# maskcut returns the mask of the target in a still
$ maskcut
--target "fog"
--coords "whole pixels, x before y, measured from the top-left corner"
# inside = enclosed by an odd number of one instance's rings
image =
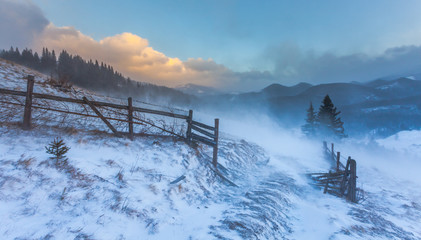
[[[279,46],[268,48],[266,56],[274,63],[274,75],[285,84],[294,84],[298,82],[307,82],[315,84],[319,83],[346,82],[358,81],[363,82],[394,75],[408,76],[420,73],[420,61],[421,46],[399,46],[387,49],[379,54],[367,54],[363,52],[358,52],[351,54],[340,54],[333,52],[318,52],[311,50],[305,50],[294,44],[280,44]]]
[[[247,109],[242,109],[238,112],[233,110],[228,113],[220,111],[210,111],[204,112],[196,111],[194,116],[205,122],[216,117],[220,118],[220,129],[222,137],[247,140],[264,148],[271,158],[269,164],[278,170],[293,177],[299,182],[303,183],[307,181],[304,174],[314,172],[328,172],[333,163],[324,159],[323,146],[323,141],[327,141],[329,145],[334,142],[335,152],[340,150],[342,158],[341,162],[345,164],[348,156],[357,161],[358,186],[370,189],[370,185],[373,181],[380,182],[387,179],[396,183],[410,182],[415,185],[421,183],[421,160],[421,131],[403,131],[388,137],[376,137],[369,133],[349,137],[341,139],[329,137],[308,138],[301,131],[300,124],[305,122],[296,120],[296,127],[284,127],[280,121],[262,112],[258,113],[250,111],[247,115]]]

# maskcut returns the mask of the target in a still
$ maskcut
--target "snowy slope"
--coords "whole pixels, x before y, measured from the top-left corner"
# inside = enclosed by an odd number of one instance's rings
[[[104,131],[95,131],[78,122],[73,122],[71,130],[59,124],[42,125],[55,119],[41,119],[32,131],[23,131],[15,124],[1,120],[0,133],[0,233],[1,239],[421,239],[421,184],[419,174],[421,167],[421,144],[418,131],[406,132],[384,139],[350,139],[336,145],[344,156],[350,155],[357,160],[358,185],[365,190],[364,199],[358,204],[349,203],[342,199],[323,194],[321,190],[311,186],[305,174],[311,172],[329,171],[330,163],[323,159],[321,143],[304,139],[299,133],[279,128],[268,119],[250,120],[243,116],[242,121],[221,118],[222,134],[219,153],[220,171],[229,180],[238,186],[233,186],[215,173],[210,165],[212,150],[200,144],[197,148],[188,147],[184,142],[165,137],[161,138],[144,137],[131,140],[116,138]],[[24,88],[26,81],[20,78],[31,70],[0,61],[0,86],[15,89]],[[61,136],[70,148],[67,167],[56,166],[44,149],[57,136]],[[62,92],[42,83],[46,77],[39,74],[36,78],[39,83],[34,91],[65,95],[76,94],[102,99],[107,98],[79,89],[73,93]],[[3,113],[14,109],[1,105]],[[181,176],[186,176],[182,181],[170,184]],[[17,122],[21,120],[21,114],[11,119]],[[101,127],[103,123],[99,122],[93,127]]]
[[[57,83],[50,81],[50,77],[22,66],[0,59],[0,88],[22,91],[26,91],[27,80],[25,79],[27,75],[35,75],[34,93],[40,93],[64,97],[81,99],[86,96],[89,100],[101,101],[123,105],[127,105],[127,99],[112,98],[84,89],[75,86],[65,89],[53,86]],[[70,129],[74,128],[94,131],[98,130],[111,132],[99,118],[89,118],[82,116],[66,114],[62,111],[68,111],[90,115],[96,115],[90,108],[79,104],[67,103],[35,98],[33,99],[32,122],[36,125],[45,125]],[[9,122],[20,122],[23,115],[23,105],[25,101],[25,97],[6,95],[0,95],[0,105],[3,109],[0,119]],[[135,122],[139,122],[136,118],[164,128],[173,128],[176,133],[185,132],[186,124],[184,120],[175,119],[152,115],[147,115],[136,112],[134,114]],[[167,106],[153,104],[141,101],[137,99],[133,99],[133,106],[166,111],[184,115],[188,115],[188,111],[172,107],[168,104]],[[127,112],[122,110],[118,110],[111,108],[103,107],[98,109],[104,116],[119,119],[127,119]],[[158,129],[144,126],[135,124],[134,131],[138,133],[158,134],[165,134]],[[110,120],[110,121],[118,131],[128,132],[127,124],[121,122]],[[63,112],[51,111],[47,111],[44,109],[37,109],[36,105],[45,108],[58,110]]]

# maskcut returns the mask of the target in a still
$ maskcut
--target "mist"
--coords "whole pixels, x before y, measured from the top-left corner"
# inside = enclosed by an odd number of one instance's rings
[[[418,173],[421,169],[421,149],[417,143],[421,141],[419,135],[421,134],[419,129],[401,131],[397,130],[391,131],[387,134],[378,134],[372,129],[354,123],[346,117],[339,115],[345,123],[345,133],[349,136],[342,139],[331,136],[318,136],[309,138],[302,132],[301,127],[305,122],[306,107],[298,110],[302,112],[301,116],[294,115],[281,117],[263,104],[258,109],[253,101],[236,102],[232,103],[224,99],[218,104],[189,106],[194,108],[194,116],[204,121],[215,118],[220,118],[221,137],[240,139],[255,143],[265,149],[271,157],[270,164],[278,170],[290,175],[294,175],[295,179],[300,182],[306,182],[305,173],[326,171],[333,165],[323,157],[323,141],[335,144],[336,151],[340,151],[343,157],[342,161],[346,163],[346,158],[350,156],[357,161],[358,169],[362,169],[360,175],[359,184],[366,185],[373,173],[381,178],[385,176],[391,181],[418,183],[421,179]],[[314,102],[316,111],[320,103]],[[396,124],[398,119],[389,119]],[[337,109],[341,111],[341,105]],[[220,103],[225,101],[225,105]],[[346,128],[353,127],[353,129]]]
[[[353,81],[364,82],[386,77],[394,76],[398,75],[403,77],[421,73],[421,46],[417,45],[411,45],[389,48],[378,54],[368,54],[361,52],[357,52],[350,54],[338,54],[333,51],[319,52],[312,50],[306,50],[295,44],[291,43],[268,48],[265,56],[273,62],[273,74],[281,83],[289,85],[299,82],[306,82],[314,84],[340,82],[351,82]]]

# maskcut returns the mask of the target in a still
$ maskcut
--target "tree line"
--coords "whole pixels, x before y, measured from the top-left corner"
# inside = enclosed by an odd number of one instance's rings
[[[323,100],[318,112],[315,112],[314,108],[311,102],[309,107],[307,111],[306,123],[302,126],[302,130],[306,135],[310,137],[319,136],[333,136],[341,138],[348,136],[345,133],[342,120],[338,116],[341,112],[337,110],[329,96],[330,95],[326,95]]]
[[[41,57],[38,53],[26,48],[20,52],[18,48],[11,47],[9,50],[1,50],[0,57],[31,68],[47,74],[52,78],[56,78],[61,82],[68,82],[84,88],[96,91],[101,91],[114,96],[128,96],[137,97],[146,100],[151,100],[155,101],[164,97],[168,100],[174,103],[190,103],[190,96],[170,88],[151,84],[138,82],[125,77],[121,73],[114,70],[112,66],[101,62],[91,60],[87,61],[78,55],[71,55],[66,50],[62,50],[57,58],[54,50],[50,51],[47,47],[42,49]]]
[[[43,72],[51,72],[56,70],[56,61],[57,63],[56,55],[54,50],[50,52],[47,48],[43,48],[41,56],[36,52],[34,54],[33,51],[30,49],[25,48],[21,53],[18,48],[11,47],[8,51],[3,49],[0,53],[0,57],[34,69]]]

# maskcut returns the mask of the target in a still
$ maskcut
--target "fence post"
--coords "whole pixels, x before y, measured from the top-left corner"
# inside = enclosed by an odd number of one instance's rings
[[[215,119],[214,121],[215,126],[213,127],[215,128],[214,133],[214,140],[215,144],[213,150],[213,160],[212,162],[215,168],[217,168],[218,149],[219,133],[219,119]]]
[[[326,177],[326,182],[324,190],[324,192],[322,193],[326,194],[328,190],[329,184],[328,186],[329,182],[329,177],[331,176],[331,172],[330,170],[327,179]]]
[[[339,172],[340,168],[340,152],[337,152],[336,167],[336,171]]]
[[[32,102],[32,98],[34,83],[34,76],[32,75],[28,75],[27,78],[27,87],[25,105],[23,121],[23,125],[22,126],[24,130],[30,130],[31,126],[31,112]]]
[[[344,172],[343,178],[341,182],[341,188],[340,186],[341,192],[341,196],[343,196],[345,192],[347,186],[346,184],[348,179],[348,185],[349,183],[348,176],[350,164],[351,158],[349,155]]]
[[[351,158],[350,165],[350,176],[349,183],[348,196],[348,200],[350,200],[352,202],[356,203],[357,199],[356,201],[356,161],[352,159]]]
[[[192,143],[191,142],[191,136],[192,128],[191,128],[193,116],[193,110],[189,110],[189,113],[187,121],[188,124],[186,134],[186,139],[188,144]]]
[[[331,157],[333,162],[335,161],[335,157],[334,154],[335,156],[334,151],[334,143],[331,143]]]
[[[129,97],[128,100],[128,118],[129,124],[128,122],[129,130],[129,137],[132,141],[134,139],[133,122],[133,112],[132,97]]]

